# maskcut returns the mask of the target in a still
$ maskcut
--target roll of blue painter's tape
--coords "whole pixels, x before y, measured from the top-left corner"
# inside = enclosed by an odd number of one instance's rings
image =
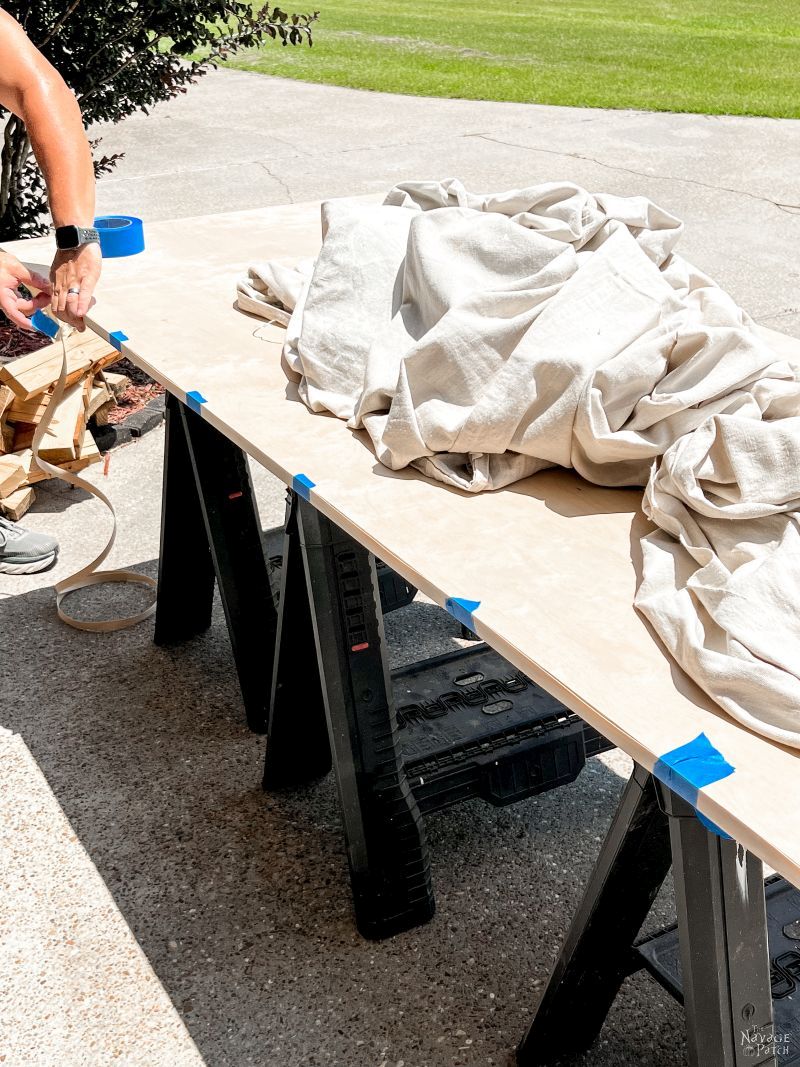
[[[132,255],[142,252],[145,247],[143,224],[140,218],[122,215],[103,215],[95,218],[94,224],[100,235],[100,245],[103,258],[114,258]]]

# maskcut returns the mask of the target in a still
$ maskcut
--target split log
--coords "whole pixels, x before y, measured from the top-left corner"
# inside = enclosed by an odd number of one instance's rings
[[[37,428],[36,424],[26,423],[18,423],[13,425],[14,430],[13,447],[13,451],[16,453],[30,448]]]
[[[93,416],[95,425],[99,427],[106,426],[110,423],[109,414],[117,406],[117,401],[113,397],[95,411]]]
[[[22,465],[25,472],[25,477],[24,484],[31,485],[51,477],[40,469],[36,463],[31,449],[28,448],[16,454],[16,457]]]
[[[62,469],[74,473],[81,471],[87,467],[102,460],[103,456],[98,447],[90,431],[87,428],[80,449],[80,454],[79,458],[73,461],[59,464]]]
[[[17,424],[24,423],[37,424],[45,414],[51,398],[51,391],[35,394],[31,399],[23,400],[11,393],[13,398],[6,411],[5,418],[7,422]]]
[[[14,443],[15,431],[14,426],[4,421],[0,420],[0,455],[14,452]]]
[[[0,500],[0,512],[7,518],[13,521],[19,521],[30,508],[35,499],[35,492],[33,488],[28,485],[17,490]]]
[[[102,372],[95,377],[89,394],[87,406],[87,416],[90,417],[94,415],[104,406],[109,403],[114,407],[116,403],[109,387],[102,377]]]
[[[0,456],[0,498],[7,497],[26,483],[28,475],[28,467],[16,454]]]
[[[101,374],[103,379],[115,398],[119,399],[127,390],[130,386],[131,382],[129,378],[123,374],[109,371],[102,371]]]
[[[86,391],[84,383],[78,382],[65,392],[53,415],[39,447],[39,453],[44,460],[54,464],[69,462],[80,458],[80,447],[86,426]]]

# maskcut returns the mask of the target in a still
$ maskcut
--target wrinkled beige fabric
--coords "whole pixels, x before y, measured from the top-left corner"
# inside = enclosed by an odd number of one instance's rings
[[[800,441],[800,417],[767,422],[723,414],[712,418],[669,448],[645,491],[644,511],[660,529],[643,539],[643,577],[635,600],[676,660],[731,715],[778,741],[800,747]]]
[[[551,465],[571,467],[596,484],[647,485],[646,512],[662,531],[645,540],[645,577],[636,600],[681,666],[732,714],[770,736],[800,746],[800,634],[789,626],[789,602],[760,590],[769,575],[773,592],[794,558],[795,508],[776,504],[775,452],[786,458],[800,431],[792,416],[800,415],[800,347],[777,351],[726,293],[674,252],[682,231],[681,221],[644,198],[592,194],[566,182],[495,195],[474,195],[455,181],[400,184],[381,206],[334,200],[323,205],[323,246],[316,264],[293,273],[277,263],[254,267],[238,287],[242,308],[288,322],[283,364],[311,410],[328,411],[369,433],[380,461],[395,470],[410,465],[437,479],[471,492],[496,489]],[[767,629],[739,617],[766,609],[785,641],[773,664],[762,647]],[[737,499],[721,507],[718,482]]]

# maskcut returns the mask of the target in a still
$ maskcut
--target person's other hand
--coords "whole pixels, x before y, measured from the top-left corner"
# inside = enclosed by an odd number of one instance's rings
[[[38,310],[49,305],[51,301],[51,284],[45,277],[29,269],[10,253],[0,252],[0,307],[8,319],[23,330],[31,331],[35,328],[29,323],[29,317]],[[18,290],[20,285],[41,291],[31,298],[24,298]]]
[[[59,318],[81,331],[85,329],[85,315],[94,302],[93,295],[101,270],[102,259],[99,245],[93,242],[72,250],[60,250],[56,253],[51,270],[52,291],[51,306],[53,313]],[[78,293],[69,293],[69,289],[78,289]]]

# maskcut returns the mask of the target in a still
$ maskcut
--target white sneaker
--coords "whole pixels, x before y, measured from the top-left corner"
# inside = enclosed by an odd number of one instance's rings
[[[47,569],[55,562],[58,552],[58,542],[50,536],[33,532],[25,529],[7,519],[0,517],[0,573],[21,574],[35,573]]]

